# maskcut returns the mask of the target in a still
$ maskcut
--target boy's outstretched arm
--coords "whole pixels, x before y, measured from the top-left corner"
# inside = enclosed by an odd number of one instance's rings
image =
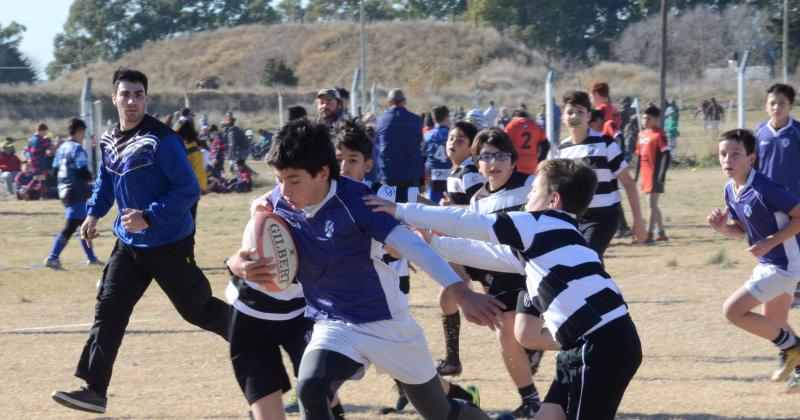
[[[755,243],[746,250],[757,257],[763,256],[776,246],[800,233],[800,203],[788,213],[790,220],[788,224],[773,234]]]
[[[454,207],[436,207],[426,206],[414,203],[407,203],[397,204],[373,195],[364,196],[365,203],[372,208],[372,212],[384,212],[391,215],[400,221],[415,227],[434,230],[450,236],[464,237],[496,243],[497,241],[492,227],[495,221],[495,216],[471,212],[464,208]]]
[[[403,226],[397,226],[387,235],[385,243],[398,251],[410,261],[425,271],[433,279],[445,288],[447,292],[451,293],[463,311],[468,320],[480,325],[486,325],[493,329],[501,325],[502,310],[505,309],[505,305],[490,296],[473,292],[461,280],[448,263],[436,254],[425,242]]]
[[[443,258],[448,261],[485,270],[521,274],[525,275],[525,267],[524,262],[520,260],[519,255],[509,245],[494,245],[487,242],[461,238],[445,237],[432,237],[430,243],[432,248]]]
[[[746,233],[736,220],[729,220],[727,206],[724,211],[718,208],[714,209],[707,217],[707,221],[714,230],[726,236],[734,238],[742,238]]]

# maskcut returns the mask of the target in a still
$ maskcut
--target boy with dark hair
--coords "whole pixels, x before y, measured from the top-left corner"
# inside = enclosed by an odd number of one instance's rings
[[[397,202],[421,202],[416,188],[383,185],[379,183],[370,183],[364,178],[373,164],[371,157],[372,143],[363,130],[352,120],[347,120],[336,132],[335,144],[336,148],[336,157],[340,164],[341,175],[346,176],[371,186],[373,193],[386,200]],[[407,296],[410,290],[410,277],[408,267],[408,261],[388,246],[384,246],[385,251],[379,259],[398,272],[400,290]],[[443,385],[448,397],[464,399],[479,404],[479,399],[477,388],[468,386],[464,388],[443,381]],[[394,410],[386,409],[381,410],[383,414],[402,410],[408,402],[399,383],[396,384],[399,394]],[[453,301],[457,313],[458,309],[457,303]]]
[[[639,179],[641,173],[641,191],[649,196],[650,215],[646,242],[650,243],[654,241],[668,241],[665,231],[662,214],[658,204],[659,197],[664,191],[666,172],[669,167],[671,156],[670,148],[665,133],[660,127],[659,119],[661,112],[656,106],[650,106],[643,112],[642,123],[644,130],[639,133],[636,151],[638,157],[635,178]],[[655,237],[653,236],[655,228]]]
[[[639,243],[644,243],[646,236],[641,214],[640,206],[635,184],[629,173],[629,169],[617,142],[612,138],[596,134],[590,131],[588,125],[591,102],[587,93],[580,91],[568,91],[562,97],[563,111],[562,118],[570,133],[570,137],[562,141],[557,152],[558,157],[579,160],[586,160],[595,170],[598,180],[598,187],[586,213],[579,217],[579,230],[585,237],[590,247],[596,251],[601,259],[616,231],[619,223],[621,210],[618,182],[622,183],[629,201],[634,220],[633,229]]]
[[[597,133],[603,133],[603,126],[605,119],[604,115],[602,110],[596,109],[592,109],[590,113],[590,118],[588,123],[589,129]]]
[[[302,261],[297,278],[302,286],[307,304],[305,316],[315,319],[314,330],[300,365],[297,388],[301,409],[305,418],[321,419],[330,417],[330,399],[343,381],[361,377],[370,364],[399,381],[410,401],[425,419],[461,418],[488,418],[478,409],[446,398],[421,329],[413,319],[408,309],[406,296],[399,289],[397,273],[377,259],[381,243],[387,244],[430,274],[432,278],[455,294],[469,320],[486,325],[496,325],[501,304],[493,299],[470,291],[448,265],[416,236],[391,218],[371,211],[362,199],[371,192],[366,185],[341,175],[327,127],[299,120],[289,123],[280,130],[266,160],[275,170],[279,184],[265,200],[264,205],[286,220],[293,234]],[[274,263],[268,261],[253,270],[262,274],[244,278],[252,280],[273,281],[277,271]],[[236,276],[243,276],[235,261],[230,264]]]
[[[452,205],[465,206],[469,204],[471,197],[485,184],[485,179],[479,173],[471,154],[471,145],[478,131],[472,124],[463,121],[457,123],[450,129],[446,144],[446,153],[453,165],[447,177],[447,191],[445,197],[440,200],[439,205]]]
[[[626,389],[642,360],[641,343],[619,288],[605,271],[597,253],[590,249],[577,229],[576,217],[583,213],[593,198],[598,179],[593,170],[584,163],[567,159],[550,159],[540,165],[527,205],[528,212],[504,212],[485,216],[462,209],[427,207],[414,204],[393,204],[371,197],[366,203],[376,206],[374,211],[385,211],[399,220],[419,228],[430,229],[455,237],[429,237],[431,246],[445,258],[453,262],[474,264],[484,269],[525,274],[531,322],[521,341],[536,348],[558,350],[557,372],[536,419],[613,419]]]
[[[77,228],[82,224],[86,217],[86,202],[91,193],[91,183],[92,176],[87,167],[88,159],[82,145],[86,132],[86,124],[78,118],[72,118],[68,126],[69,140],[65,142],[57,149],[53,165],[53,169],[57,177],[59,197],[66,208],[66,223],[61,232],[57,235],[50,253],[45,260],[45,265],[53,269],[62,269],[59,257]],[[85,263],[89,265],[104,265],[96,256],[85,240],[81,238],[80,242],[87,259]]]
[[[794,371],[800,362],[800,341],[788,323],[788,314],[795,288],[800,277],[800,256],[797,251],[800,244],[800,199],[764,175],[754,170],[756,139],[749,131],[738,129],[723,133],[719,139],[719,162],[729,180],[725,187],[726,210],[714,209],[707,219],[712,228],[723,235],[736,238],[747,237],[750,246],[747,250],[758,259],[758,265],[754,268],[750,279],[727,299],[722,308],[726,318],[734,325],[750,333],[771,341],[781,351],[781,366],[770,376],[773,382],[781,381],[791,376],[787,386],[788,391],[798,391],[800,384],[800,373]],[[758,305],[763,307],[762,314],[752,311]]]
[[[517,109],[512,113],[510,122],[506,125],[504,129],[513,143],[519,157],[516,163],[516,170],[531,175],[535,174],[538,162],[545,160],[550,149],[550,145],[544,129],[531,118],[527,111],[521,109]]]
[[[778,83],[770,86],[767,90],[765,109],[770,118],[757,125],[754,131],[756,141],[757,170],[777,183],[786,187],[793,194],[800,197],[800,171],[797,170],[800,165],[800,123],[790,116],[795,97],[795,91],[792,86]]]
[[[91,241],[98,236],[97,223],[117,202],[119,212],[114,224],[114,233],[117,238],[99,287],[94,322],[79,361],[75,375],[85,381],[86,385],[72,392],[56,391],[51,396],[56,402],[69,408],[97,413],[105,413],[107,401],[106,395],[114,363],[133,309],[154,278],[184,319],[223,338],[227,337],[228,305],[213,296],[208,280],[197,266],[194,257],[194,225],[189,209],[200,197],[200,190],[181,140],[172,129],[145,113],[149,98],[147,91],[147,77],[137,70],[121,68],[114,72],[112,102],[118,110],[119,123],[110,128],[99,140],[102,159],[92,196],[87,203],[87,216],[81,227],[81,236],[91,247]]]
[[[442,199],[447,188],[447,181],[449,172],[452,166],[451,162],[447,156],[446,149],[446,145],[449,133],[449,128],[450,122],[449,111],[446,106],[437,106],[432,110],[431,114],[436,126],[426,132],[424,136],[423,156],[425,160],[425,166],[428,177],[429,184],[428,193],[428,199],[433,202],[437,203]]]

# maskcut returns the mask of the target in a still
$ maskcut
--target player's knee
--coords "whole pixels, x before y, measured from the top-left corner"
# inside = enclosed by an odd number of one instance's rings
[[[722,307],[722,312],[724,317],[729,321],[733,323],[739,320],[741,316],[741,312],[737,306],[735,300],[730,299],[725,301]]]
[[[327,407],[328,403],[328,382],[322,378],[318,377],[311,377],[298,379],[296,386],[297,396],[301,403],[305,407]]]

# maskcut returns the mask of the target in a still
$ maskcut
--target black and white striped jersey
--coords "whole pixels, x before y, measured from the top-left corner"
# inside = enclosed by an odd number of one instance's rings
[[[517,211],[524,210],[535,176],[526,174],[521,172],[513,172],[506,184],[495,191],[490,191],[488,182],[474,194],[471,199],[469,205],[470,210],[483,214],[490,214],[505,211]]]
[[[488,182],[479,190],[473,196],[470,201],[469,209],[478,213],[485,214],[514,211],[524,211],[528,195],[531,191],[535,176],[519,172],[513,172],[506,184],[494,191],[490,191]],[[491,283],[488,278],[494,279],[507,277],[518,281],[521,276],[517,274],[507,273],[500,273],[484,270],[470,266],[464,267],[473,280],[487,279],[484,284]]]
[[[266,320],[277,321],[289,320],[299,316],[303,316],[306,307],[306,303],[301,285],[296,282],[291,283],[287,288],[278,292],[270,292],[254,283],[232,276],[225,290],[226,298],[231,305],[240,312],[253,317]]]
[[[557,153],[557,157],[584,161],[594,168],[598,181],[596,192],[590,204],[589,209],[608,207],[612,206],[621,201],[618,186],[617,175],[628,166],[623,154],[616,141],[608,136],[600,136],[590,135],[582,143],[574,144],[569,137],[560,143]]]
[[[466,158],[461,164],[452,168],[449,173],[447,180],[447,191],[453,205],[468,205],[472,196],[486,183],[485,178],[480,174],[471,156]]]
[[[488,270],[525,274],[527,291],[553,337],[564,348],[572,347],[583,336],[628,313],[626,304],[618,287],[605,271],[597,253],[588,247],[583,237],[577,229],[577,223],[573,216],[562,211],[514,212],[484,215],[453,207],[443,208],[407,204],[399,206],[395,217],[411,225],[430,229],[461,238],[435,237],[430,244],[442,257],[455,263],[475,265]]]

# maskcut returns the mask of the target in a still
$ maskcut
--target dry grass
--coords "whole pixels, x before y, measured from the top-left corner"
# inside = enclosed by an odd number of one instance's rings
[[[797,397],[779,393],[782,385],[769,383],[768,376],[776,361],[775,347],[728,324],[720,312],[722,301],[747,278],[755,260],[745,252],[746,243],[721,237],[703,223],[708,210],[722,203],[721,187],[724,180],[718,168],[672,171],[668,173],[667,192],[661,201],[671,241],[648,247],[633,246],[617,239],[607,253],[607,267],[624,292],[644,344],[644,362],[625,396],[618,419],[794,419],[800,407]],[[69,271],[25,270],[19,267],[43,260],[63,219],[60,203],[1,201],[0,226],[4,248],[0,261],[0,379],[6,394],[0,403],[4,419],[87,418],[56,405],[48,396],[53,389],[76,386],[79,382],[71,377],[85,339],[87,326],[18,331],[14,329],[92,322],[95,283],[101,274],[98,268],[78,268],[71,264],[81,258],[79,247],[71,242],[62,257]],[[233,378],[225,342],[182,321],[158,287],[152,285],[135,310],[116,365],[108,414],[109,418],[209,418],[246,419],[246,405]],[[210,280],[217,296],[222,295],[227,276],[220,262],[238,247],[240,231],[247,218],[247,195],[205,196],[200,203],[196,258]],[[517,393],[504,371],[495,339],[490,331],[467,323],[462,328],[462,358],[466,367],[458,382],[480,386],[484,408],[494,412],[518,405]],[[346,383],[341,392],[350,419],[376,419],[377,408],[394,402],[390,379],[371,370],[363,381]],[[434,357],[444,353],[435,284],[423,275],[414,275],[410,301],[414,315],[425,330]],[[535,383],[543,392],[553,375],[554,359],[552,352],[546,356]],[[112,244],[110,215],[101,222],[103,235],[96,245],[100,255],[107,255]],[[721,252],[731,266],[707,263]],[[386,417],[390,420],[418,418],[413,413]],[[790,322],[799,325],[800,311],[790,313]]]

